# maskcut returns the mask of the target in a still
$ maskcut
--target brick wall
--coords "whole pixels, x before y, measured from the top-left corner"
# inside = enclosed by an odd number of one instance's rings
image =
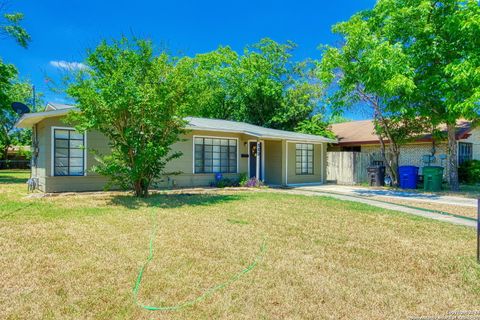
[[[400,152],[399,165],[411,165],[419,167],[421,172],[421,168],[425,165],[423,161],[423,155],[430,155],[432,151],[432,143],[412,143],[401,147]],[[430,164],[436,166],[441,166],[445,167],[447,164],[446,160],[440,160],[439,156],[442,154],[446,154],[446,144],[442,143],[436,145],[435,161]],[[372,154],[374,158],[381,159],[380,149],[380,145],[362,145],[361,152]]]
[[[426,165],[423,162],[423,155],[430,155],[432,151],[432,145],[431,141],[426,143],[411,143],[401,147],[399,165],[413,165],[419,167],[421,172],[421,168]],[[472,143],[472,155],[473,159],[480,160],[480,128],[471,130],[470,137],[466,139],[460,140],[460,142]],[[440,160],[439,156],[442,154],[447,154],[447,145],[445,141],[436,145],[435,161],[430,164],[434,166],[442,166],[446,168],[444,172],[446,178],[447,174],[448,164],[447,160]],[[373,160],[382,160],[380,152],[380,146],[378,145],[361,145],[361,152],[371,154]],[[329,151],[338,151],[342,148],[334,145],[329,147]]]

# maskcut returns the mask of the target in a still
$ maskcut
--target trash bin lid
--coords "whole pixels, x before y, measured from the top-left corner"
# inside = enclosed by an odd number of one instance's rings
[[[422,170],[424,174],[426,173],[430,174],[435,173],[443,173],[444,169],[443,167],[439,166],[424,166]]]

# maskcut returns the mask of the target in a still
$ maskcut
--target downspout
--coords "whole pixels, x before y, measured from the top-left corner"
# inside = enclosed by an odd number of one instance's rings
[[[285,146],[286,146],[285,151],[285,185],[288,186],[288,141],[286,141]]]
[[[33,191],[38,188],[38,124],[35,124],[32,128],[31,151],[31,158],[30,165],[31,165],[30,172],[30,177],[27,183],[28,183],[28,187],[30,191]],[[34,175],[33,170],[35,170],[35,174]]]
[[[261,180],[260,175],[260,158],[262,150],[260,148],[260,143],[257,138],[256,147],[256,176],[257,180]]]

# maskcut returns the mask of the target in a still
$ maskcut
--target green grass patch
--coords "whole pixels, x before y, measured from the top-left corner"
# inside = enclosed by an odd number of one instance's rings
[[[2,174],[12,180],[0,183],[0,280],[2,284],[0,291],[0,319],[41,318],[149,319],[153,318],[208,319],[279,319],[288,318],[311,319],[403,319],[414,316],[439,315],[454,310],[480,310],[480,269],[475,260],[475,231],[471,228],[462,227],[353,202],[341,201],[328,197],[292,195],[269,190],[247,191],[220,190],[203,193],[178,194],[171,192],[158,193],[147,199],[136,199],[125,193],[74,194],[34,199],[27,197],[24,181],[28,172],[7,172]],[[267,239],[267,250],[262,261],[252,272],[195,306],[175,312],[151,312],[141,309],[133,303],[132,290],[140,265],[146,260],[153,221],[158,228],[154,243],[154,257],[144,274],[139,299],[147,305],[171,305],[190,300],[242,270],[254,260],[263,239]]]

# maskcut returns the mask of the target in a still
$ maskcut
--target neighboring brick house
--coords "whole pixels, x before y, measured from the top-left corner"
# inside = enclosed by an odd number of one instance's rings
[[[362,120],[342,123],[332,125],[332,130],[336,135],[338,139],[338,144],[330,145],[328,151],[354,151],[371,154],[373,159],[381,161],[380,144],[378,137],[374,132],[373,120]],[[421,168],[427,164],[429,159],[431,165],[447,167],[447,141],[435,141],[435,150],[433,150],[433,141],[431,135],[424,135],[413,141],[401,147],[399,165],[413,165]],[[457,138],[459,163],[468,160],[475,159],[480,160],[480,128],[473,128],[471,121],[462,120],[457,123]],[[440,129],[446,132],[445,128]]]

